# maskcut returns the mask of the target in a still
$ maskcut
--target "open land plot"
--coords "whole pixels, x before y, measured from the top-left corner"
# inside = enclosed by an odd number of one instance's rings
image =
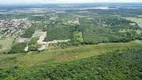
[[[49,50],[44,51],[39,54],[38,53],[32,54],[14,54],[16,55],[10,54],[4,55],[4,54],[2,55],[1,53],[0,58],[2,58],[4,59],[0,61],[0,68],[5,68],[9,66],[11,66],[28,67],[37,65],[53,63],[62,62],[77,60],[79,59],[86,58],[93,56],[102,55],[100,54],[107,53],[117,51],[124,51],[129,49],[133,49],[140,50],[142,49],[142,44],[141,46],[142,41],[141,41],[135,40],[137,41],[134,41],[126,43],[104,43],[96,45],[89,45],[76,47],[72,47],[65,49]]]
[[[40,37],[42,30],[36,30],[33,35],[32,37]]]
[[[0,45],[2,45],[2,49],[1,47],[0,52],[4,52],[9,50],[11,48],[14,38],[6,38],[8,39],[4,39],[0,40]]]
[[[142,26],[142,18],[130,17],[125,18],[128,20],[130,20],[137,23],[141,28]]]

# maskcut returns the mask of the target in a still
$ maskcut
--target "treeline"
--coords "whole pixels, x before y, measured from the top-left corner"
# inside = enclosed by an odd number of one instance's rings
[[[0,74],[0,79],[5,80],[141,80],[142,78],[141,72],[142,68],[142,50],[128,49],[128,51],[116,51],[111,53],[103,54],[98,56],[80,60],[75,61],[68,63],[62,63],[47,65],[38,66],[29,68],[20,68],[17,66],[13,67],[15,68],[5,69],[1,69]]]

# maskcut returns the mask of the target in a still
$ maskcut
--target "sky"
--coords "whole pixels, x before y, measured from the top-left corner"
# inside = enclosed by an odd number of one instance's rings
[[[48,3],[91,3],[104,2],[125,2],[123,3],[130,2],[128,3],[132,2],[131,3],[135,2],[140,3],[138,2],[142,2],[142,0],[0,0],[0,4],[29,4],[34,3],[32,4],[42,3],[40,4],[45,3],[45,4]]]

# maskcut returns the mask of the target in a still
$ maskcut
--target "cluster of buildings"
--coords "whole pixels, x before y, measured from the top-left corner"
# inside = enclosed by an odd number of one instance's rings
[[[14,19],[0,20],[0,33],[1,31],[3,35],[0,36],[0,38],[2,37],[6,37],[4,38],[9,37],[17,36],[23,33],[23,31],[31,26],[31,22],[27,20],[27,18],[23,19]]]

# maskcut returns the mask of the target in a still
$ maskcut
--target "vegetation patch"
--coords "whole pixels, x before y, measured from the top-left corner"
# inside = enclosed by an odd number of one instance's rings
[[[5,39],[1,39],[0,42],[0,53],[6,52],[7,53],[11,48],[13,44],[14,39],[12,38],[9,38]]]
[[[25,53],[25,51],[24,50],[27,45],[26,43],[18,43],[14,45],[13,44],[12,48],[9,53],[11,54],[16,53]]]
[[[83,39],[82,32],[79,32],[77,31],[73,33],[73,37],[72,42],[73,45],[78,45],[84,42]]]
[[[2,55],[1,53],[0,58],[2,58],[6,59],[12,57],[16,57],[16,59],[10,60],[6,60],[6,61],[4,60],[0,61],[0,66],[1,64],[0,68],[15,67],[13,66],[24,67],[34,66],[36,65],[47,64],[57,62],[63,62],[76,60],[84,58],[87,58],[93,56],[100,55],[104,53],[107,53],[117,51],[126,51],[130,49],[139,50],[141,50],[142,46],[142,41],[136,40],[138,41],[135,41],[127,43],[104,43],[96,45],[87,45],[75,47],[71,47],[63,49],[46,50],[42,52],[38,53],[33,52],[33,54],[10,54],[4,55],[4,54]],[[11,66],[6,66],[9,65]],[[63,57],[65,58],[62,58]]]
[[[141,74],[142,64],[141,62],[142,56],[141,57],[142,53],[141,50],[138,50],[138,51],[131,48],[131,49],[128,50],[123,52],[121,51],[117,51],[110,53],[104,54],[97,56],[79,60],[71,62],[72,63],[63,63],[46,65],[42,65],[34,67],[28,68],[20,68],[16,67],[8,69],[2,69],[0,73],[1,79],[6,80],[12,80],[10,79],[18,80],[37,79],[41,80],[45,79],[50,80],[59,80],[57,79],[65,80],[69,79],[74,80],[88,80],[92,79],[101,80],[117,79],[126,80],[141,80],[142,78]],[[69,56],[71,55],[67,55],[65,56]]]

